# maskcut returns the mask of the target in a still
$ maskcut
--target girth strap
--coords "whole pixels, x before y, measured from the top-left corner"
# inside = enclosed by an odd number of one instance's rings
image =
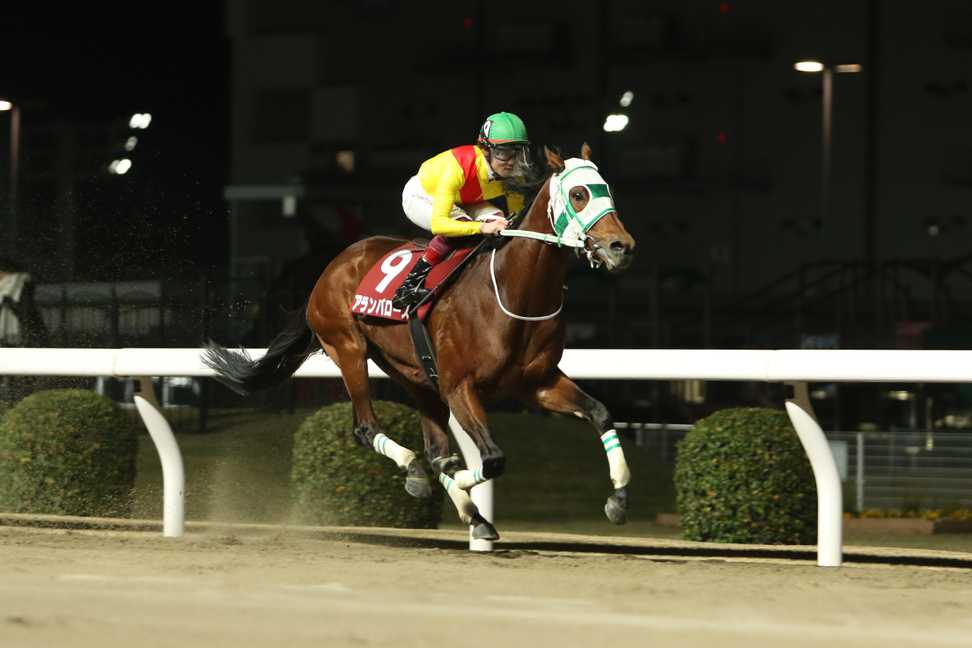
[[[487,242],[483,239],[470,254],[417,303],[410,308],[408,312],[409,330],[419,363],[435,389],[438,390],[438,377],[436,356],[426,329],[421,319],[418,315],[418,309],[428,301],[440,293],[459,276],[460,271],[474,258],[481,252]]]
[[[416,351],[416,355],[426,375],[436,390],[438,390],[438,377],[436,356],[426,329],[418,314],[418,310],[421,306],[441,292],[457,278],[462,270],[477,256],[486,249],[504,241],[494,239],[484,238],[470,254],[417,303],[410,308],[408,312],[409,331]],[[511,218],[511,224],[515,224],[523,212]]]
[[[426,375],[429,379],[435,389],[438,390],[438,377],[435,353],[422,320],[413,309],[409,318],[409,330],[418,359]]]

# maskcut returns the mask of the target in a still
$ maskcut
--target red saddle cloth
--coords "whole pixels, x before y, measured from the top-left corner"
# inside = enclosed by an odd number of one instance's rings
[[[413,242],[409,242],[392,250],[382,257],[366,274],[357,288],[350,308],[354,314],[400,322],[407,321],[406,314],[392,306],[392,297],[424,252],[425,247]],[[434,289],[464,259],[473,251],[475,245],[455,249],[448,257],[432,268],[424,284],[427,289]],[[419,308],[418,314],[423,321],[437,296],[433,297]]]

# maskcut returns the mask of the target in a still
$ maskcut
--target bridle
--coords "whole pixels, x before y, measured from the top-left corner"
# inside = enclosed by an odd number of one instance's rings
[[[528,238],[559,247],[570,247],[575,249],[575,255],[579,258],[582,250],[592,268],[598,268],[602,263],[595,254],[602,248],[588,232],[602,217],[617,210],[607,184],[600,175],[596,166],[589,161],[573,158],[565,161],[564,169],[552,175],[548,181],[550,185],[547,215],[554,235],[518,229],[514,226],[501,232],[501,236],[517,238]],[[569,199],[569,191],[578,186],[584,186],[591,198],[580,212],[575,211]],[[571,177],[570,184],[564,181]]]
[[[578,257],[583,249],[591,268],[598,268],[602,262],[595,256],[600,247],[588,232],[599,220],[609,213],[617,211],[609,188],[595,164],[586,160],[572,158],[565,161],[563,170],[550,177],[550,196],[547,213],[551,227],[560,241],[573,242]],[[582,210],[576,212],[568,195],[576,187],[584,187],[590,198]]]
[[[602,263],[597,256],[600,247],[587,232],[604,216],[616,210],[609,188],[599,173],[595,164],[585,160],[572,158],[565,161],[564,169],[552,175],[548,181],[550,185],[550,197],[547,208],[547,216],[555,235],[512,228],[499,232],[502,236],[534,239],[558,247],[572,247],[577,257],[584,253],[591,268],[598,268]],[[551,319],[560,314],[564,305],[563,297],[559,307],[551,314],[533,317],[517,315],[505,307],[501,300],[495,274],[495,259],[496,249],[494,247],[490,261],[490,274],[497,303],[501,310],[511,318],[524,321],[541,321]],[[579,212],[574,209],[569,198],[570,189],[583,185],[591,198]],[[571,184],[565,182],[569,177]]]

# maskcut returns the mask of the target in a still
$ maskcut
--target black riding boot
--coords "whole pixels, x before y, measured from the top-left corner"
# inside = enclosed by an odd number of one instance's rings
[[[430,292],[423,286],[424,282],[432,267],[424,258],[420,258],[401,285],[396,291],[392,299],[392,304],[394,308],[404,311],[409,307],[417,303]]]

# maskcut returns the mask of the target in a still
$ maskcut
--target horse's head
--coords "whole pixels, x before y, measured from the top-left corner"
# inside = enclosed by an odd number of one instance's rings
[[[565,161],[556,153],[545,147],[547,162],[553,172],[550,181],[550,197],[548,211],[550,223],[556,234],[564,239],[582,241],[587,258],[593,267],[603,265],[610,273],[619,272],[629,267],[633,260],[634,239],[627,231],[619,218],[608,186],[590,159],[591,148],[585,143],[582,148],[581,159],[572,158]]]

